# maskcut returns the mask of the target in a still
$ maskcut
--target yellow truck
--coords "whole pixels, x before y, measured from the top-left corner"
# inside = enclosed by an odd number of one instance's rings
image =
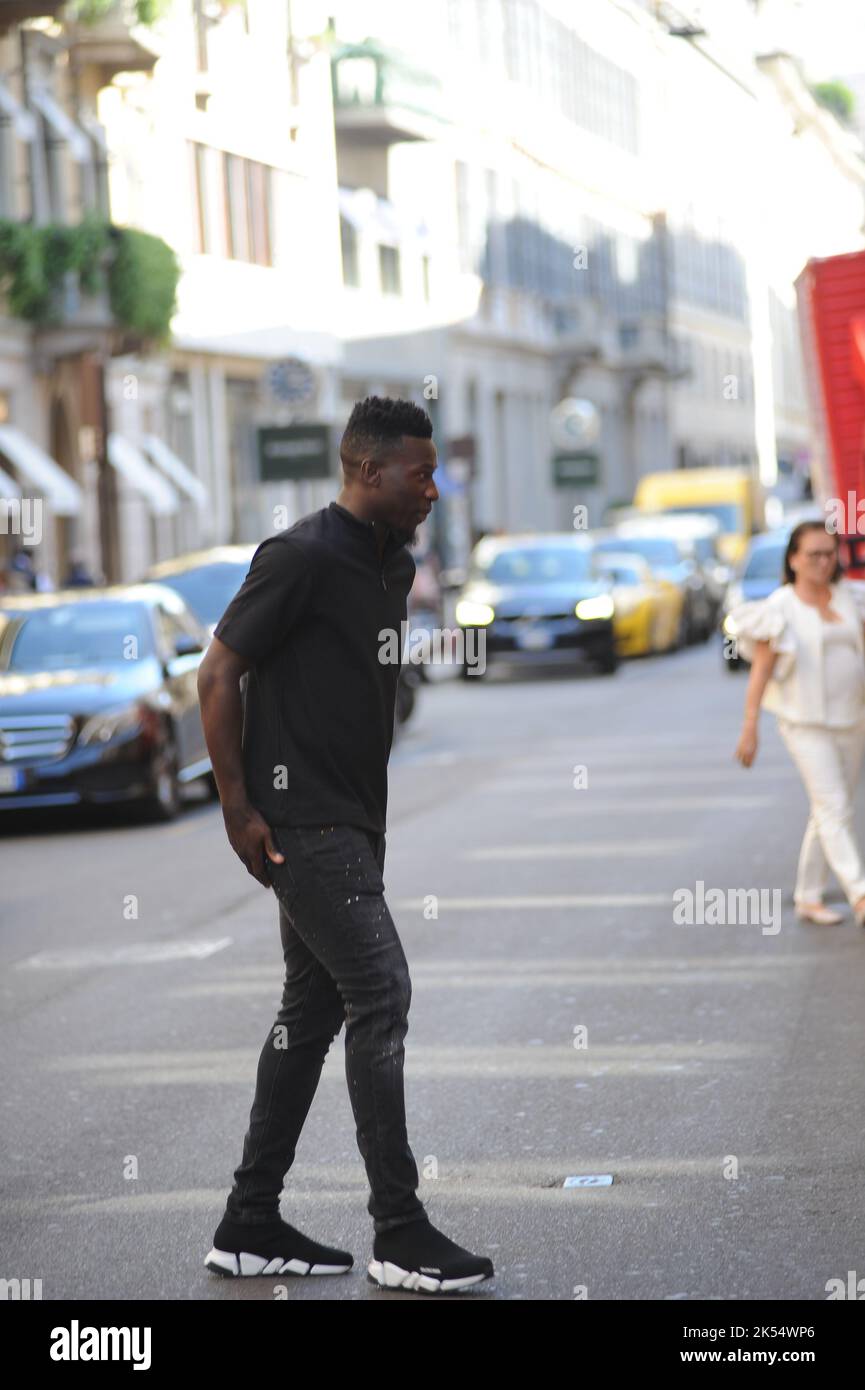
[[[639,479],[634,496],[634,507],[642,512],[699,513],[718,518],[721,527],[718,542],[719,552],[730,564],[736,564],[744,554],[752,534],[763,529],[764,522],[763,489],[759,481],[748,469],[732,467],[695,467],[648,474]]]

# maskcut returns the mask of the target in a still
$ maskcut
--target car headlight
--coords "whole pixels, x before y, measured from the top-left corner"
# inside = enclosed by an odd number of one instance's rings
[[[612,598],[608,595],[601,595],[579,601],[575,607],[575,616],[582,620],[598,620],[612,618],[615,610]]]
[[[731,616],[727,615],[724,619],[722,626],[724,632],[727,636],[734,637],[738,634],[738,626]]]
[[[113,710],[102,711],[86,720],[82,727],[78,737],[78,742],[83,745],[104,744],[121,735],[132,732],[142,725],[142,712],[137,705],[125,705]]]
[[[492,622],[495,616],[494,609],[487,604],[475,602],[468,600],[461,600],[456,604],[455,615],[457,623],[462,626],[485,626]]]

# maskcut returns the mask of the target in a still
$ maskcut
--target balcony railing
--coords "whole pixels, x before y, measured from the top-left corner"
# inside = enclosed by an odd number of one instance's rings
[[[337,135],[344,139],[386,145],[400,141],[432,139],[439,131],[445,118],[441,84],[432,72],[411,66],[404,59],[369,40],[362,44],[345,45],[334,52],[331,62],[334,105]]]
[[[100,18],[89,22],[82,19],[69,21],[66,26],[66,40],[72,67],[79,72],[88,72],[94,76],[98,87],[107,86],[118,72],[152,71],[161,51],[160,45],[150,30],[139,23],[135,6],[130,0],[115,0],[115,4]]]

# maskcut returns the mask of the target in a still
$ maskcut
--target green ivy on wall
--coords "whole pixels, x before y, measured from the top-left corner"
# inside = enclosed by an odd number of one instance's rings
[[[61,296],[65,274],[75,271],[82,293],[93,295],[107,289],[111,311],[117,326],[159,346],[170,340],[170,323],[175,309],[180,267],[174,250],[161,239],[138,230],[115,226],[91,216],[77,225],[51,224],[37,227],[31,224],[0,219],[0,294],[4,294],[9,314],[44,326],[62,321]]]
[[[86,24],[96,24],[117,6],[118,0],[73,0],[70,10],[71,17]],[[137,23],[148,26],[155,24],[170,8],[172,0],[135,0],[132,7]]]
[[[165,344],[170,336],[170,322],[176,306],[176,290],[180,275],[180,265],[172,248],[160,238],[135,229],[115,229],[119,233],[116,252],[109,273],[110,302],[115,319],[127,329],[159,344]]]
[[[124,0],[71,0],[69,12],[71,18],[86,24],[96,24],[112,11],[118,4],[122,4]],[[146,26],[152,26],[167,14],[174,0],[132,0],[132,12],[137,23]],[[224,11],[243,3],[243,0],[220,0]]]

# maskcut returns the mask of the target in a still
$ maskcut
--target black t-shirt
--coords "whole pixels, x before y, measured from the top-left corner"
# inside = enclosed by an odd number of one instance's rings
[[[258,545],[245,580],[214,629],[215,635],[236,653],[251,658],[244,709],[242,747],[247,796],[271,825],[348,823],[380,833],[386,830],[387,766],[393,734],[397,688],[401,667],[407,600],[417,566],[406,544],[411,534],[389,529],[381,559],[372,522],[361,521],[340,504],[333,502]],[[391,631],[390,649],[381,631]],[[396,658],[381,662],[379,652]]]

